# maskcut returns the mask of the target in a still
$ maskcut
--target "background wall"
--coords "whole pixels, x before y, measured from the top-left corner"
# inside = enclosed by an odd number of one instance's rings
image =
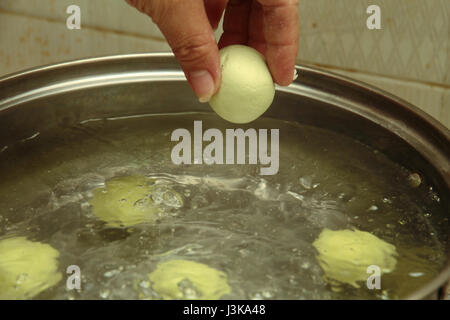
[[[371,84],[393,93],[418,106],[450,127],[450,0],[300,0],[300,49],[297,62],[317,65]],[[39,65],[85,57],[125,53],[171,51],[163,37],[151,20],[126,4],[124,0],[0,0],[0,76]],[[380,5],[382,12],[382,30],[367,30],[366,25],[366,8],[371,4]],[[82,12],[82,30],[67,30],[66,25],[66,8],[72,4],[80,5]]]

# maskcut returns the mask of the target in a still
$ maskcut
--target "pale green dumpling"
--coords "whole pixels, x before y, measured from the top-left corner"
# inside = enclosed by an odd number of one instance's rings
[[[214,96],[209,101],[210,105],[215,112],[224,119],[233,123],[248,123],[260,117],[269,107],[273,101],[275,93],[275,88],[272,77],[265,60],[264,56],[254,49],[250,47],[242,45],[231,45],[220,50],[220,61],[222,72],[222,80],[220,88]]]
[[[58,271],[58,264],[57,259],[60,253],[49,245],[36,242],[28,241],[25,237],[15,237],[0,240],[0,299],[16,300],[21,299],[28,299],[33,297],[56,284],[61,280],[62,276]]]
[[[367,232],[356,230],[345,230],[333,231],[325,228],[313,244],[319,253],[317,259],[325,274],[325,279],[332,283],[335,281],[342,283],[346,283],[358,288],[357,281],[367,281],[370,275],[367,272],[367,267],[371,265],[375,265],[379,267],[382,273],[387,273],[391,272],[396,268],[396,247]]]
[[[203,264],[187,260],[171,260],[158,265],[155,271],[150,274],[149,278],[152,283],[152,288],[163,298],[169,300],[173,299],[202,300],[216,300],[220,298],[224,295],[230,293],[231,289],[227,282],[227,278],[226,274],[220,271]]]
[[[93,212],[97,217],[106,222],[108,226],[115,227],[129,227],[140,223],[156,221],[162,211],[161,204],[163,203],[175,208],[181,207],[183,203],[181,196],[170,188],[155,186],[153,181],[141,176],[127,176],[112,179],[106,182],[105,187],[94,190],[93,197],[90,202],[93,208]]]

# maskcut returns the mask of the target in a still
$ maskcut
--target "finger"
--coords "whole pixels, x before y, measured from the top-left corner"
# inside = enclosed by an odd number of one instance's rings
[[[248,38],[248,45],[259,51],[259,52],[265,56],[266,47],[266,43],[264,33],[264,14],[262,5],[257,1],[252,1],[252,5],[249,18]]]
[[[226,0],[204,0],[206,12],[210,23],[212,28],[215,30],[217,29],[222,16],[228,1]]]
[[[224,19],[223,26],[224,31],[219,42],[219,49],[233,44],[247,44],[248,34],[248,19],[251,5],[251,1],[245,0],[230,0],[226,8],[225,13]]]
[[[276,83],[280,85],[288,85],[293,81],[295,64],[298,48],[299,29],[298,26],[298,0],[257,0],[263,5],[264,27],[264,35],[266,43],[266,58],[273,77]]]
[[[157,25],[167,40],[187,77],[189,83],[201,102],[207,102],[220,86],[220,68],[218,47],[210,24],[205,9],[203,0],[191,0],[187,1],[183,0],[130,0],[137,8],[150,16]]]

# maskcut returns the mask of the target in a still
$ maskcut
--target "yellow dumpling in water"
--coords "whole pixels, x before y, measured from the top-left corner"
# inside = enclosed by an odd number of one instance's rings
[[[150,274],[149,278],[152,283],[152,287],[163,299],[172,300],[170,299],[205,300],[215,300],[219,299],[224,295],[230,293],[231,289],[227,282],[227,278],[226,274],[220,271],[203,264],[187,260],[171,260],[158,265],[155,271]]]
[[[49,245],[30,241],[23,237],[16,237],[0,240],[0,299],[28,299],[33,297],[56,284],[61,280],[62,276],[58,271],[58,264],[57,259],[60,253]]]
[[[219,116],[228,121],[234,123],[248,123],[260,117],[269,107],[273,101],[275,93],[275,88],[272,77],[263,55],[256,50],[250,47],[242,45],[231,45],[220,50],[220,62],[222,73],[222,79],[220,88],[212,97],[209,102],[211,107]]]
[[[396,247],[367,232],[356,230],[345,230],[333,231],[328,229],[324,229],[313,243],[319,254],[317,259],[325,274],[325,279],[333,284],[336,281],[349,284],[359,289],[358,281],[367,281],[370,275],[367,272],[367,268],[372,265],[377,265],[380,269],[381,273],[387,273],[391,272],[396,268]]]
[[[183,202],[179,194],[169,188],[158,187],[154,185],[154,181],[141,176],[126,176],[112,179],[106,182],[105,187],[94,190],[93,197],[90,202],[94,215],[106,222],[108,226],[115,227],[129,227],[140,223],[156,221],[161,211],[160,202],[170,203],[174,207],[180,207]]]

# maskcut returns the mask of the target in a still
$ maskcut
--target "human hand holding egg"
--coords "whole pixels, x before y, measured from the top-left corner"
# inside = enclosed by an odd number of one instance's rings
[[[223,118],[233,123],[246,123],[254,120],[264,113],[272,102],[275,90],[273,82],[283,86],[290,85],[294,76],[294,70],[298,47],[298,0],[125,0],[130,4],[151,17],[158,26],[166,38],[187,77],[189,83],[201,102],[209,102],[214,110]],[[217,45],[212,29],[216,29],[224,12],[223,33]]]

